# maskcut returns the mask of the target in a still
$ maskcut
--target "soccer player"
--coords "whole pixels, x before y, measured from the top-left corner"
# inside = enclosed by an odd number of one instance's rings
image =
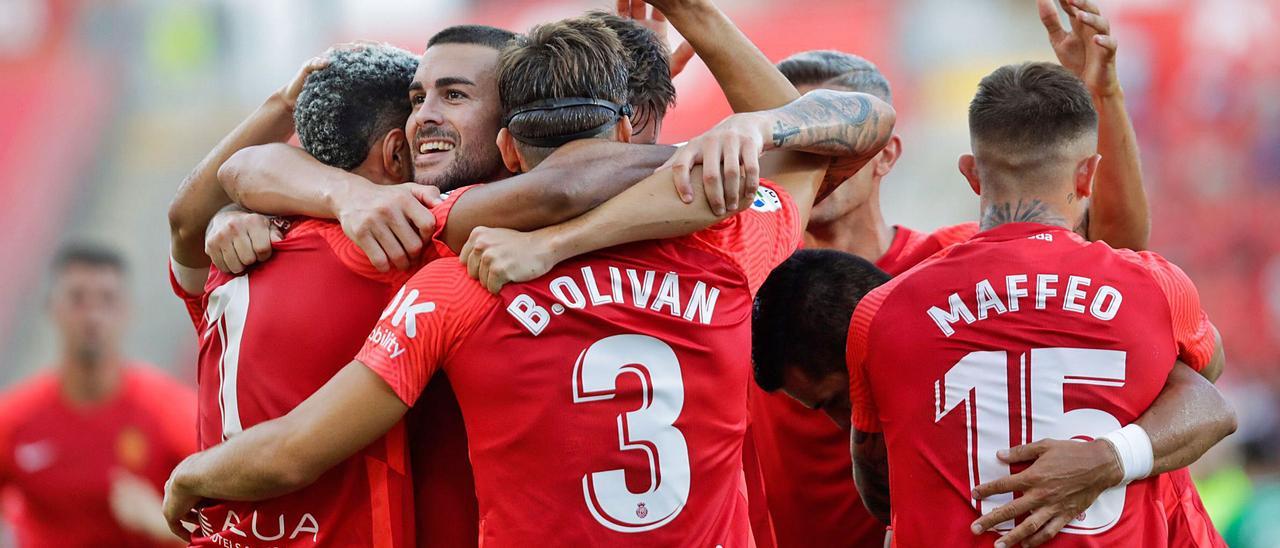
[[[438,261],[421,270],[390,305],[358,358],[308,401],[280,420],[263,423],[190,461],[171,478],[167,516],[178,517],[201,495],[258,497],[301,484],[395,424],[436,368],[448,372],[466,419],[486,545],[501,546],[530,541],[571,545],[678,543],[740,545],[749,543],[739,453],[745,421],[745,332],[751,289],[768,269],[798,244],[802,219],[821,190],[824,163],[797,157],[777,173],[778,187],[762,193],[762,205],[691,238],[616,248],[566,264],[546,282],[509,287],[501,297],[489,295],[454,261]],[[596,21],[579,19],[537,28],[521,46],[505,50],[499,84],[508,113],[500,147],[509,168],[529,169],[563,142],[583,134],[625,140],[631,128],[622,110],[626,86],[618,39]],[[864,95],[826,97],[850,109],[870,108],[853,127],[837,115],[788,145],[805,148],[838,140],[866,159],[886,140],[893,116],[884,104]],[[671,174],[663,172],[581,218],[587,220],[624,211],[639,219],[640,230],[621,235],[644,238],[666,228],[667,210],[692,210],[670,194]],[[757,118],[765,124],[809,119],[784,107]],[[718,218],[702,206],[696,221],[709,224]],[[770,65],[761,55],[746,66]],[[633,207],[649,201],[649,211]],[[815,107],[810,100],[793,108]],[[493,359],[498,346],[505,358]]]
[[[777,270],[761,293],[755,330],[757,380],[764,389],[781,389],[809,406],[838,416],[852,406],[854,467],[861,496],[875,516],[893,523],[893,540],[901,545],[1039,545],[1061,530],[1058,542],[1067,545],[1165,545],[1169,532],[1157,478],[1143,479],[1187,465],[1234,428],[1234,416],[1206,380],[1173,361],[1180,359],[1196,370],[1219,367],[1223,358],[1217,334],[1201,310],[1194,287],[1181,271],[1151,252],[1116,251],[1101,243],[1089,244],[1069,229],[1080,221],[1098,163],[1096,115],[1083,84],[1060,66],[1040,62],[1002,67],[984,79],[969,111],[974,154],[961,157],[961,170],[981,199],[983,232],[875,289],[885,278],[863,262],[835,261],[818,257]],[[1085,506],[1040,506],[1030,492],[1011,503],[1012,493],[986,497],[975,486],[1010,474],[1009,446],[1045,439],[1097,439],[1089,444],[1040,441],[1038,455],[1051,443],[1080,470],[1099,468],[1109,472],[1082,485],[1056,484],[1079,495]],[[982,533],[985,513],[1004,537]],[[1184,397],[1169,404],[1168,394]]]
[[[413,271],[379,270],[348,240],[339,224],[304,221],[289,229],[269,266],[238,277],[184,266],[207,261],[200,236],[211,212],[226,201],[213,174],[226,158],[249,143],[287,138],[296,117],[301,143],[318,158],[363,180],[389,185],[412,177],[410,164],[418,164],[417,176],[444,181],[506,171],[474,162],[485,157],[464,145],[451,163],[412,157],[401,125],[411,109],[404,97],[414,77],[450,87],[491,80],[498,49],[512,34],[488,27],[453,27],[432,38],[422,67],[403,51],[369,45],[334,53],[329,60],[314,62],[214,150],[181,189],[172,209],[175,286],[201,332],[217,326],[217,336],[202,337],[202,387],[206,400],[202,447],[212,445],[251,424],[283,414],[329,379],[354,354],[385,302]],[[405,514],[408,507],[402,432],[398,428],[382,443],[325,477],[313,490],[260,505],[230,504],[203,509],[200,538],[212,542],[288,541],[326,545],[383,541],[401,545],[413,539]],[[455,211],[453,226],[464,226],[471,219],[497,224],[520,221],[547,224],[556,218],[538,220],[540,214],[566,214],[533,207],[540,203],[570,206],[550,199],[572,173],[603,188],[582,194],[584,199],[643,177],[666,155],[645,157],[656,151],[647,149],[631,155],[635,167],[621,170],[616,162],[592,162],[601,155],[568,155],[569,163],[560,162],[481,192],[453,207],[465,188],[431,211],[406,208],[399,223],[390,224],[391,240],[404,247],[403,260],[426,261],[449,251],[433,242],[441,236],[418,233],[418,227],[445,229],[444,217]],[[446,385],[434,385],[431,398],[419,408],[437,426],[430,439],[415,438],[414,464],[419,464],[418,485],[430,485],[432,513],[418,513],[423,545],[455,546],[475,540],[476,517],[461,423]],[[417,128],[416,135],[443,135],[452,142],[485,142],[472,134],[488,103],[419,107],[418,117],[437,120]],[[240,267],[270,252],[272,236],[264,222],[219,254]],[[324,345],[282,346],[277,341],[325,332]],[[418,185],[396,185],[415,201],[423,199]],[[333,204],[344,205],[358,197],[342,195]],[[445,89],[444,102],[460,102]],[[456,429],[443,429],[452,415]]]
[[[771,516],[775,522],[780,546],[881,546],[884,527],[865,510],[848,471],[851,465],[847,432],[819,413],[782,394],[768,394],[757,390],[752,393],[752,432],[763,469]],[[1106,241],[1114,247],[1146,248],[1149,221],[1136,142],[1115,71],[1115,43],[1107,21],[1092,2],[1076,2],[1068,8],[1074,24],[1070,33],[1061,27],[1053,0],[1039,0],[1041,18],[1059,62],[1086,81],[1099,114],[1099,154],[1103,155],[1091,204],[1092,221],[1084,231],[1089,239]],[[896,134],[884,151],[816,208],[806,232],[806,248],[836,249],[866,258],[894,276],[901,273],[943,248],[964,241],[979,230],[976,222],[944,227],[930,233],[887,223],[880,209],[879,191],[882,180],[892,171],[904,148]],[[777,66],[799,90],[828,89],[865,92],[892,103],[891,85],[874,64],[858,56],[835,51],[809,51],[792,55]],[[1188,487],[1180,492],[1188,498],[1196,498],[1186,471],[1179,472]],[[1092,57],[1101,63],[1086,76],[1085,61]]]
[[[0,492],[13,496],[5,518],[13,525],[18,546],[102,546],[155,547],[175,544],[160,516],[162,486],[171,469],[196,449],[193,432],[196,404],[192,390],[147,365],[124,357],[119,344],[129,316],[125,261],[113,250],[96,246],[74,245],[64,248],[55,260],[48,306],[58,332],[59,361],[50,371],[39,373],[0,394]]]

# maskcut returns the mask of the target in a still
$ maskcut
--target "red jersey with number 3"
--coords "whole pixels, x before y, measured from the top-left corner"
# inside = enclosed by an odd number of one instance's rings
[[[752,296],[770,270],[796,250],[802,236],[797,211],[789,197],[766,182],[751,209],[707,230],[683,238],[619,246],[567,261],[536,281],[506,286],[497,297],[487,293],[454,261],[437,261],[418,273],[393,301],[357,359],[384,378],[404,402],[413,402],[434,370],[446,370],[458,398],[466,425],[479,500],[482,546],[752,546],[741,457],[745,427]]]
[[[997,450],[1042,439],[1092,439],[1136,420],[1160,392],[1176,358],[1200,370],[1210,361],[1215,347],[1213,329],[1200,306],[1197,291],[1182,271],[1155,254],[1112,249],[1103,243],[1088,243],[1066,228],[1018,222],[1000,226],[946,250],[870,293],[859,303],[850,326],[848,350],[854,429],[884,433],[888,451],[895,542],[899,545],[990,546],[997,534],[972,535],[967,528],[977,517],[1013,500],[1010,493],[976,501],[969,497],[972,487],[1012,473],[1009,467],[996,459]],[[1158,477],[1108,490],[1053,540],[1055,546],[1158,546],[1168,544],[1168,522]],[[996,529],[1009,530],[1015,523],[1007,521]]]
[[[173,289],[183,298],[199,335],[199,444],[203,450],[256,424],[286,414],[323,385],[355,355],[388,300],[410,274],[396,271],[380,274],[334,221],[306,220],[296,223],[274,247],[273,258],[236,277],[212,270],[203,295],[190,295],[173,279]],[[315,483],[295,493],[260,502],[220,502],[200,508],[198,528],[192,536],[192,546],[364,546],[393,547],[414,546],[413,500],[407,464],[404,426],[400,424],[385,436],[321,476]],[[454,200],[433,208],[439,234]],[[443,245],[432,239],[424,251],[427,261],[444,253]]]
[[[863,504],[852,477],[848,432],[839,427],[823,412],[809,409],[785,394],[765,392],[753,384],[751,399],[751,428],[768,502],[768,511],[775,525],[778,546],[785,547],[840,547],[881,548],[885,535],[884,525],[870,515]],[[978,224],[972,222],[942,228],[929,234],[898,226],[889,249],[875,264],[892,275],[898,275],[942,249],[966,240],[978,232]]]

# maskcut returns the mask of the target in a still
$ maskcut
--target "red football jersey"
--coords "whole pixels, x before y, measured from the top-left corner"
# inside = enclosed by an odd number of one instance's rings
[[[212,270],[203,295],[187,295],[174,279],[173,289],[185,300],[199,337],[199,446],[205,449],[256,424],[286,414],[324,384],[356,354],[387,301],[412,273],[394,271],[379,273],[336,222],[310,219],[296,223],[274,247],[272,259],[237,277]],[[200,525],[191,542],[196,546],[407,546],[414,546],[413,501],[403,422],[382,438],[321,476],[314,484],[292,494],[260,502],[220,502],[200,509]],[[459,192],[434,209],[438,235]],[[424,251],[423,263],[448,251],[434,238]],[[463,476],[470,474],[464,459],[454,470],[424,472]]]
[[[1133,422],[1158,395],[1177,357],[1199,370],[1211,359],[1215,344],[1212,327],[1201,308],[1195,288],[1181,270],[1152,253],[1115,250],[1102,243],[1087,243],[1068,229],[1037,224],[1019,223],[1000,226],[948,249],[870,293],[858,306],[851,321],[848,349],[854,428],[884,433],[889,453],[894,535],[898,545],[989,546],[997,537],[993,532],[975,538],[967,528],[978,516],[1012,500],[1007,494],[977,502],[969,497],[973,486],[1012,473],[994,455],[1000,449],[1045,438],[1090,439]],[[1107,491],[1053,541],[1059,546],[1163,545],[1168,542],[1168,522],[1157,477]]]
[[[749,379],[749,321],[753,294],[770,270],[794,251],[802,238],[797,211],[787,194],[765,184],[750,210],[688,237],[611,248],[565,262],[534,282],[507,285],[498,297],[485,292],[456,261],[437,261],[418,273],[392,302],[358,358],[386,380],[404,402],[415,402],[424,383],[439,368],[447,372],[463,412],[480,503],[481,545],[489,547],[540,545],[587,546],[753,546],[748,520],[741,452],[747,419],[746,392]]]
[[[851,475],[850,434],[839,427],[823,412],[809,409],[785,394],[765,392],[752,383],[751,414],[751,431],[764,480],[765,491],[779,547],[846,547],[881,548],[886,528],[865,509]],[[943,227],[932,233],[918,232],[902,226],[895,227],[895,234],[889,249],[875,264],[892,275],[900,274],[942,249],[966,240],[978,232],[977,222]]]
[[[13,524],[18,546],[85,546],[155,547],[167,545],[122,528],[113,515],[108,502],[113,476],[122,470],[147,480],[160,495],[172,469],[195,449],[195,393],[191,389],[143,364],[129,364],[122,370],[118,392],[103,402],[81,407],[64,400],[56,374],[42,373],[0,396],[0,490],[11,496],[6,518]]]

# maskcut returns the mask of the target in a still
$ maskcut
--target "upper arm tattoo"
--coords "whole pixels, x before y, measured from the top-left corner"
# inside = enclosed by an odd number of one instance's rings
[[[861,431],[855,428],[852,437],[852,448],[855,482],[864,504],[872,515],[884,523],[889,524],[891,517],[890,509],[889,466],[886,446],[883,433],[873,433]]]

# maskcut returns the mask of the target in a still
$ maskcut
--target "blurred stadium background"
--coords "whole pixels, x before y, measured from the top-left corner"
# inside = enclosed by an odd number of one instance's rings
[[[539,22],[613,5],[607,0],[301,0],[250,1],[74,0],[0,0],[0,270],[0,388],[46,365],[56,354],[43,306],[47,264],[60,243],[77,238],[119,247],[131,261],[135,308],[127,347],[132,355],[163,366],[179,378],[194,383],[194,342],[189,322],[166,280],[168,202],[181,179],[218,139],[308,59],[336,41],[380,39],[419,53],[432,33],[451,24],[473,21],[522,31]],[[1280,175],[1280,14],[1276,0],[1129,0],[1101,2],[1119,40],[1121,76],[1138,133],[1153,213],[1152,247],[1189,271],[1225,340],[1230,365],[1220,384],[1237,407],[1242,429],[1196,466],[1202,493],[1220,529],[1254,516],[1280,515]],[[718,0],[748,35],[774,60],[804,49],[833,48],[861,54],[877,63],[892,81],[905,153],[883,188],[889,222],[931,228],[976,218],[976,201],[955,168],[955,158],[968,149],[965,110],[979,78],[1000,64],[1029,59],[1053,60],[1031,0]],[[664,129],[663,143],[680,142],[710,126],[729,111],[708,71],[696,59],[677,80],[678,105]]]

